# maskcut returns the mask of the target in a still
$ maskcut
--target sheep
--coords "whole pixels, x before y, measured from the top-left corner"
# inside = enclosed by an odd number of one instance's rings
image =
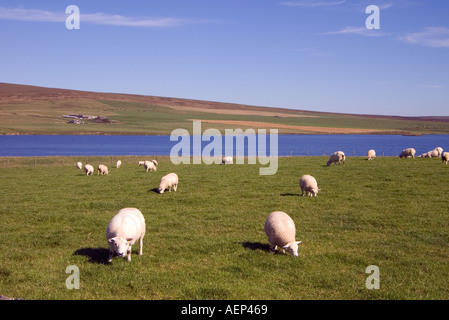
[[[151,160],[151,162],[152,162],[156,165],[154,166],[158,166],[158,164],[157,160],[153,160],[155,159]]]
[[[438,153],[438,157],[442,155],[443,151],[443,148],[439,147],[438,147],[433,150],[436,150]]]
[[[416,150],[413,148],[408,148],[403,150],[399,157],[402,158],[406,157],[404,158],[410,157],[415,158],[415,156]]]
[[[139,161],[138,164],[140,166],[144,165],[145,161]]]
[[[81,162],[77,162],[76,165],[76,166],[78,169],[82,169],[82,163]]]
[[[375,150],[371,149],[372,150],[369,150],[367,155],[368,159],[366,160],[372,160],[376,157],[376,153]]]
[[[99,175],[108,175],[108,170],[107,166],[101,164],[98,166],[97,173]]]
[[[332,163],[338,164],[345,163],[345,156],[344,152],[340,151],[337,151],[330,155],[329,159],[326,165],[328,166]]]
[[[144,164],[145,171],[148,172],[149,170],[152,171],[156,171],[157,169],[155,164],[151,161],[145,161]]]
[[[160,184],[158,188],[160,194],[164,193],[165,190],[168,189],[170,193],[172,188],[173,188],[175,192],[177,191],[178,181],[178,176],[174,173],[170,173],[161,178],[161,180]]]
[[[87,176],[92,175],[94,171],[94,169],[92,165],[88,164],[87,164],[84,166],[84,170]]]
[[[316,197],[317,194],[320,189],[318,189],[317,181],[316,180],[313,176],[307,175],[303,175],[300,179],[300,181],[299,181],[302,193],[302,196],[304,196],[304,192],[306,196],[312,196]]]
[[[422,154],[421,153],[420,158],[429,158],[430,156],[429,152],[427,152]]]
[[[127,261],[131,261],[131,254],[132,246],[138,239],[140,247],[139,250],[139,255],[142,255],[143,243],[143,239],[145,235],[146,228],[144,216],[142,215],[141,211],[135,208],[122,208],[109,222],[106,231],[106,237],[109,247],[109,253],[108,262],[110,263],[115,252],[119,257],[127,257]]]
[[[447,165],[449,161],[449,152],[443,152],[441,156],[442,160],[442,163],[445,163]]]
[[[296,230],[294,222],[289,215],[284,212],[280,211],[275,211],[270,214],[266,220],[264,228],[269,242],[271,246],[271,251],[276,251],[277,247],[283,248],[283,254],[286,251],[295,257],[298,257],[298,245],[301,241],[295,241]]]
[[[121,160],[118,160],[116,163],[116,168],[120,168],[121,164],[122,164]]]
[[[233,164],[233,157],[231,156],[227,156],[223,157],[221,164]]]

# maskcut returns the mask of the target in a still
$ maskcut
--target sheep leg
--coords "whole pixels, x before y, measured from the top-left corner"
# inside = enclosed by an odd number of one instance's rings
[[[113,258],[114,251],[109,250],[108,262],[109,264],[112,260],[112,256]]]
[[[142,251],[143,247],[143,239],[144,235],[143,234],[140,238],[139,243],[139,255],[142,255],[143,253],[143,249]]]
[[[129,248],[127,252],[127,261],[130,262],[131,260],[131,256],[132,246],[129,246]]]

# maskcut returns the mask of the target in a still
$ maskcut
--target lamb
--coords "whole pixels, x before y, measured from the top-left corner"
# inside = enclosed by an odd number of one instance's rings
[[[108,175],[108,170],[107,166],[101,164],[98,166],[97,173],[99,175]]]
[[[121,164],[122,164],[121,160],[118,160],[116,163],[116,168],[120,168]]]
[[[87,164],[84,166],[84,170],[87,176],[92,175],[94,171],[94,169],[92,165],[88,164]]]
[[[176,193],[177,189],[178,183],[178,176],[174,173],[170,173],[161,178],[161,181],[159,186],[158,189],[161,194],[167,189],[171,192],[172,187]]]
[[[413,148],[408,148],[403,150],[399,157],[402,158],[412,157],[413,159],[415,156],[416,150]]]
[[[76,165],[76,166],[78,169],[82,169],[82,163],[81,162],[77,162]]]
[[[264,229],[271,247],[272,251],[276,251],[277,247],[283,248],[283,254],[286,251],[295,257],[298,257],[298,245],[301,241],[295,241],[296,231],[294,222],[289,215],[284,212],[280,211],[275,211],[270,214],[266,220]]]
[[[306,196],[312,196],[316,197],[317,194],[320,189],[318,189],[317,183],[316,179],[312,176],[308,175],[303,175],[300,179],[300,181],[299,181],[302,193],[302,196],[304,196],[304,192]]]
[[[345,163],[345,156],[344,152],[340,151],[337,151],[330,155],[329,159],[326,165],[328,166],[333,163],[337,164]]]
[[[231,156],[227,156],[223,157],[221,164],[233,164],[233,157]]]
[[[149,170],[152,171],[156,171],[157,169],[155,164],[151,161],[145,161],[144,164],[145,171],[148,172]]]
[[[131,254],[132,246],[138,239],[140,247],[139,250],[139,255],[142,255],[143,241],[145,234],[146,228],[144,216],[142,215],[141,211],[135,208],[123,208],[112,218],[108,224],[106,231],[106,237],[109,247],[109,253],[108,262],[110,263],[115,252],[119,257],[127,257],[127,261],[131,261]]]
[[[368,159],[366,160],[372,160],[376,157],[376,153],[375,150],[371,149],[372,150],[369,150],[367,155]]]
[[[445,163],[447,165],[449,161],[449,152],[443,152],[441,156],[442,160],[442,163]]]

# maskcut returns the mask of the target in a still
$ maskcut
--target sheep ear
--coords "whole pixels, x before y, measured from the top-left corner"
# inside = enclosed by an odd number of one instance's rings
[[[288,248],[289,246],[289,244],[286,245],[282,247],[284,250]]]
[[[108,243],[115,243],[115,238],[110,238],[109,240],[108,238]]]
[[[298,244],[302,243],[302,241],[297,241],[294,243]]]

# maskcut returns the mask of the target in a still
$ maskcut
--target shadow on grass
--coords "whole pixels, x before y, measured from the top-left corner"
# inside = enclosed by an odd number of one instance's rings
[[[74,255],[79,255],[88,257],[90,263],[104,264],[108,264],[107,259],[108,261],[109,250],[106,248],[82,248],[76,251],[75,251]]]
[[[252,251],[259,250],[267,252],[271,252],[270,245],[266,243],[255,242],[251,242],[248,241],[244,242],[243,241],[242,245],[245,249],[254,250]]]
[[[154,189],[149,189],[148,192],[153,192],[159,194],[159,189],[157,188],[152,188]]]

